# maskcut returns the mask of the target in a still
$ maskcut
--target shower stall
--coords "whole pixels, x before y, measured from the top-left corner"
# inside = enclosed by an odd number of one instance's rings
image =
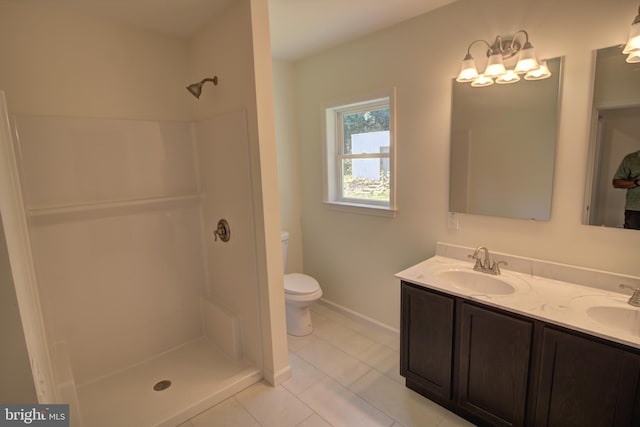
[[[72,427],[131,426],[175,426],[260,379],[276,384],[290,376],[287,356],[281,252],[267,0],[236,0],[226,3],[190,37],[177,37],[118,23],[107,18],[77,14],[55,7],[41,7],[35,2],[0,2],[0,52],[4,59],[0,76],[0,214],[37,398],[40,403],[69,403]]]
[[[0,84],[0,210],[36,393],[40,403],[69,403],[73,427],[128,426],[175,426],[261,378],[276,384],[288,376],[276,171],[270,48],[268,44],[268,5],[266,0],[239,0],[228,3],[192,38],[178,38],[90,17],[19,2],[0,2],[0,54],[4,55]],[[225,234],[218,229],[220,220],[229,225]]]
[[[191,122],[149,121],[18,115],[10,116],[15,157],[21,184],[23,203],[55,390],[59,400],[71,404],[73,426],[174,426],[262,378],[262,364],[254,222],[246,112],[237,111]],[[220,219],[228,221],[231,237],[226,243],[213,234]],[[224,141],[224,157],[220,158],[220,141]]]

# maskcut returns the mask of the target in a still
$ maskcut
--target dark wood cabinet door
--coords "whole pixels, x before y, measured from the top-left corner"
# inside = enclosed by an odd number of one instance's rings
[[[462,303],[460,317],[460,342],[458,396],[458,406],[475,415],[489,425],[500,426],[521,426],[525,424],[527,395],[530,373],[530,362],[533,333],[533,322],[466,303]]]
[[[536,426],[588,427],[617,427],[640,426],[640,392],[639,388],[640,358],[636,354],[602,343],[546,327],[544,333],[539,388],[535,421]]]
[[[426,392],[432,397],[439,397],[446,400],[451,399],[454,313],[454,299],[450,297],[404,283],[401,288],[401,374],[410,382],[417,383],[422,388],[421,392]]]

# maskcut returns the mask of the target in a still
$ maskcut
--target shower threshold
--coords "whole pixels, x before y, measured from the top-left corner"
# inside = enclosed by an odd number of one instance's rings
[[[201,412],[260,380],[262,376],[259,370],[245,362],[232,360],[203,337],[146,362],[78,388],[78,399],[84,427],[174,427]]]

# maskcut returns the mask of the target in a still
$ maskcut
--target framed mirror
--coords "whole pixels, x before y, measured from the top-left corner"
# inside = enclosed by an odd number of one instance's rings
[[[626,55],[622,55],[622,46],[614,46],[597,50],[595,54],[595,62],[594,85],[589,153],[583,213],[583,223],[591,225],[622,228],[625,221],[625,202],[628,189],[614,188],[613,180],[624,156],[640,151],[640,63],[630,64],[625,61]]]
[[[553,76],[544,80],[528,81],[523,79],[517,83],[476,88],[453,80],[452,118],[451,122],[450,211],[455,212],[546,221],[550,219],[558,119],[561,58],[554,58],[546,62]]]

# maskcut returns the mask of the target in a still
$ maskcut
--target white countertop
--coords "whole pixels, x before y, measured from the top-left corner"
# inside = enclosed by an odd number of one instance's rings
[[[437,255],[396,274],[397,278],[418,285],[485,304],[603,338],[640,349],[640,309],[627,304],[631,291],[614,292],[614,286],[588,286],[520,272],[502,268],[502,274],[498,276],[473,271],[474,261],[460,259],[462,254],[474,253],[472,248],[455,247],[439,243],[438,253],[446,253],[457,257]],[[516,291],[505,295],[486,294],[470,291],[445,280],[440,275],[443,271],[462,270],[467,273],[494,277],[512,286]],[[607,314],[606,324],[602,321],[595,321],[599,310],[592,307],[613,307],[622,308],[614,313],[615,319],[611,319],[611,314]],[[517,266],[527,259],[503,254],[491,254],[492,259],[502,260],[509,259],[511,265]],[[637,278],[613,274],[609,281],[638,286]],[[532,260],[539,270],[544,261]],[[585,271],[577,271],[575,277],[585,276]],[[578,267],[564,266],[560,268],[584,270]],[[564,272],[564,277],[570,277],[570,273]],[[605,276],[607,272],[597,272]],[[609,320],[617,325],[612,326]],[[532,272],[534,267],[528,266]],[[546,272],[551,269],[547,265]]]

